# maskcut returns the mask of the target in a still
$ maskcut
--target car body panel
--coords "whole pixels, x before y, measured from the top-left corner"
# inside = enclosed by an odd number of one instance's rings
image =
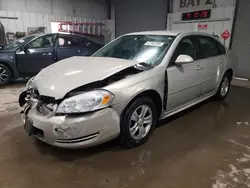
[[[182,33],[184,32],[182,31],[169,31],[164,30],[160,31],[145,31],[139,32],[129,33],[122,36],[129,35],[162,35],[173,36],[177,36]]]
[[[162,101],[164,97],[164,87],[161,86],[165,85],[165,70],[160,68],[161,67],[155,67],[155,68],[139,73],[135,75],[131,75],[124,79],[116,82],[105,87],[104,88],[104,89],[112,92],[115,96],[115,97],[112,103],[113,105],[117,105],[115,108],[116,112],[117,111],[119,115],[129,103],[136,97],[142,93],[148,91],[154,91],[160,95]]]
[[[176,38],[168,50],[165,56],[159,65],[145,69],[135,73],[129,71],[120,78],[113,81],[107,82],[105,86],[98,88],[94,87],[91,89],[102,89],[107,90],[114,94],[114,98],[109,108],[103,109],[112,112],[102,119],[108,121],[110,125],[104,124],[93,116],[92,123],[88,122],[85,124],[85,116],[88,120],[89,114],[72,116],[72,122],[71,126],[75,127],[80,123],[76,120],[81,117],[82,131],[82,135],[86,136],[85,132],[86,128],[90,128],[89,123],[97,124],[92,131],[86,131],[89,134],[93,134],[97,131],[102,131],[104,127],[108,126],[112,133],[101,141],[105,141],[118,136],[120,131],[116,128],[120,126],[118,120],[131,102],[137,97],[146,92],[155,92],[160,98],[163,105],[158,107],[161,113],[158,119],[162,119],[179,112],[205,100],[216,94],[217,91],[223,77],[227,71],[235,70],[237,58],[231,51],[226,50],[226,54],[203,59],[196,59],[191,63],[179,65],[171,65],[172,57],[178,45],[183,38],[187,36],[199,35],[213,37],[209,35],[197,32],[173,32],[162,31],[158,32],[148,32],[132,33],[135,35],[149,34],[164,35],[174,35]],[[99,81],[103,81],[107,78],[111,79],[117,73],[136,66],[142,62],[114,58],[90,57],[73,57],[59,62],[44,69],[34,78],[33,83],[41,95],[48,96],[63,100],[67,93],[74,90]],[[68,124],[68,120],[64,119],[71,116],[59,114],[56,118],[52,113],[52,119],[37,115],[34,105],[32,111],[26,115],[32,119],[39,118],[41,122],[33,125],[48,132],[49,137],[44,140],[47,143],[61,147],[74,148],[75,144],[67,145],[57,145],[49,140],[54,139],[58,136],[52,132],[56,129],[53,129],[48,125],[60,124],[60,126]],[[100,143],[92,140],[90,145],[87,141],[76,146],[81,147],[89,146]],[[94,113],[103,113],[102,109]],[[77,133],[73,137],[80,137]],[[82,92],[87,92],[83,88]],[[61,121],[55,122],[56,119]],[[43,126],[43,122],[47,125]],[[153,102],[156,99],[152,98]],[[110,116],[109,120],[106,119]]]
[[[16,63],[15,64],[16,60],[15,52],[6,52],[4,53],[0,53],[0,63],[4,64],[5,65],[10,68],[11,71],[12,69],[12,73],[14,77],[18,77],[19,75],[19,74]]]
[[[37,129],[41,131],[44,136],[37,134],[37,138],[52,145],[59,147],[72,149],[88,147],[103,143],[107,141],[117,137],[120,132],[120,127],[119,125],[120,119],[118,115],[114,110],[110,108],[106,109],[86,115],[81,115],[76,118],[68,116],[50,116],[46,117],[46,121],[43,121],[45,117],[38,114],[35,106],[29,110],[29,113],[26,118],[32,118],[33,126]]]
[[[24,51],[17,52],[16,55],[16,61],[18,65],[18,69],[21,74],[23,73],[26,74],[35,74],[39,72],[44,68],[54,63],[55,62],[54,55],[55,57],[55,52],[53,47],[48,48],[30,49],[25,53],[22,52]]]
[[[200,59],[201,74],[199,79],[201,80],[202,84],[202,95],[213,92],[217,89],[217,86],[222,78],[224,74],[225,66],[225,56],[223,55],[219,55],[221,56],[218,56],[201,60]]]
[[[118,72],[134,65],[138,64],[140,62],[129,60],[118,59],[112,58],[86,57],[72,57],[67,59],[63,60],[44,69],[36,76],[34,81],[36,86],[38,90],[41,95],[54,97],[55,99],[59,99],[63,98],[66,94],[72,90],[82,86],[96,81],[100,81]]]
[[[168,73],[168,97],[167,110],[172,110],[183,104],[188,103],[193,100],[200,97],[202,88],[201,86],[201,82],[200,78],[201,76],[201,72],[197,71],[196,68],[199,64],[199,62],[194,62],[189,64],[185,64],[182,66],[174,66],[170,67],[167,69]]]
[[[95,42],[90,42],[93,44],[88,47],[83,45],[77,48],[74,47],[70,47],[60,51],[55,44],[53,47],[44,48],[40,48],[28,49],[25,53],[25,46],[38,39],[46,36],[53,35],[57,36],[60,34],[40,34],[38,35],[31,35],[35,37],[34,38],[24,43],[17,48],[5,49],[0,50],[0,63],[3,63],[9,67],[13,73],[12,77],[16,78],[24,76],[32,76],[40,72],[40,70],[58,61],[69,57],[76,56],[87,56],[91,55],[103,45],[96,44]],[[63,34],[63,36],[76,37],[80,38],[82,40],[86,39],[82,36],[76,36],[67,34]],[[9,54],[13,55],[13,59],[4,58],[10,55]],[[57,59],[57,51],[58,53],[59,59]],[[54,38],[57,40],[57,37]],[[61,53],[61,58],[60,56]]]
[[[57,60],[60,61],[60,60],[68,58],[74,56],[89,56],[88,49],[87,49],[82,46],[78,47],[70,47],[62,48],[58,48],[56,51]]]

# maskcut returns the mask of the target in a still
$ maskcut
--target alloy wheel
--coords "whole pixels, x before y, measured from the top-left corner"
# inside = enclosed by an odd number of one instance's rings
[[[130,130],[130,134],[132,138],[136,140],[140,140],[147,136],[152,126],[153,122],[153,116],[152,109],[147,105],[141,105],[133,112],[131,117],[130,120],[130,124],[129,126]]]
[[[2,67],[0,67],[0,83],[3,83],[7,81],[9,77],[7,70]]]
[[[226,76],[223,80],[221,87],[221,88],[220,92],[223,97],[226,96],[229,90],[230,84],[228,76],[227,78]]]

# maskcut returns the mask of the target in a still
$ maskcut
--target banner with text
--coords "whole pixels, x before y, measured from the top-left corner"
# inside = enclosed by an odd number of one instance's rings
[[[174,0],[173,3],[173,12],[183,12],[192,10],[196,10],[209,9],[213,8],[215,3],[216,3],[216,0]]]

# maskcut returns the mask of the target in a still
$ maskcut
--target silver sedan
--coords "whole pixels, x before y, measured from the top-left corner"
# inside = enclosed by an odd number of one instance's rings
[[[166,118],[205,100],[212,97],[217,100],[224,100],[229,92],[237,61],[235,55],[224,47],[219,40],[210,35],[196,32],[180,32],[159,31],[155,32],[147,32],[133,33],[122,36],[108,44],[98,51],[91,57],[74,57],[60,61],[44,69],[27,83],[26,90],[19,96],[19,102],[23,109],[22,113],[25,129],[29,136],[33,135],[45,142],[52,145],[65,148],[82,148],[96,145],[118,137],[121,143],[128,148],[139,146],[148,140],[155,128],[157,120]]]

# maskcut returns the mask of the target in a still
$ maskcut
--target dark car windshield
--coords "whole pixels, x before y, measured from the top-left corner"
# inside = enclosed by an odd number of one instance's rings
[[[27,42],[33,40],[31,39],[35,38],[35,35],[29,35],[31,36],[26,36],[18,39],[16,40],[4,47],[4,49],[9,49],[18,48],[23,44]]]
[[[103,48],[94,54],[93,55],[93,56],[98,57],[111,57],[137,61],[146,63],[152,66],[155,66],[160,63],[160,61],[162,58],[166,53],[173,41],[175,37],[174,36],[158,35],[127,35],[129,36],[124,36],[107,45]]]

